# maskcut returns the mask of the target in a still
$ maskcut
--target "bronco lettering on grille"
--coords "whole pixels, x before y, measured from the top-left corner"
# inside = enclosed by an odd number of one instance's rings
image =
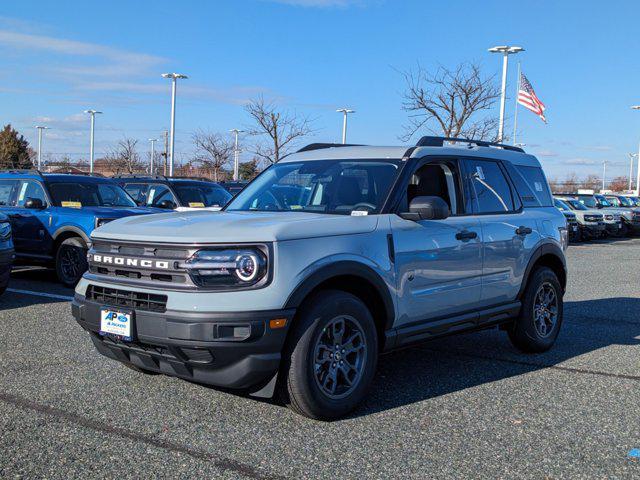
[[[98,254],[94,254],[90,260],[96,263],[124,266],[161,269],[169,269],[169,261],[153,260],[121,257]]]

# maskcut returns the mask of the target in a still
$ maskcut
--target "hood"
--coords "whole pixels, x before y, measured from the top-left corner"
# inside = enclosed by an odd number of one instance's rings
[[[166,210],[144,207],[114,207],[92,206],[86,206],[79,209],[68,208],[72,211],[92,215],[101,218],[120,218],[130,216],[165,212]]]
[[[219,211],[223,208],[218,206],[206,207],[184,207],[181,206],[174,209],[178,212],[199,211]]]
[[[576,218],[576,214],[573,212],[561,210],[561,211],[565,217],[570,218]]]
[[[198,211],[166,213],[157,215],[124,218],[108,223],[95,232],[93,237],[110,240],[153,242],[164,243],[246,243],[293,240],[294,239],[366,233],[375,230],[379,216],[365,216],[335,215],[297,212],[215,212],[198,210]]]
[[[575,215],[581,217],[585,215],[601,215],[604,219],[604,213],[602,210],[598,209],[588,209],[586,210],[574,210],[573,213],[577,214]]]

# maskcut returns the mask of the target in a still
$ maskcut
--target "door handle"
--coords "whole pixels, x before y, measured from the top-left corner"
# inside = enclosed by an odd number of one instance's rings
[[[478,236],[477,232],[471,231],[465,231],[467,230],[456,233],[455,238],[458,240],[464,241],[474,239]]]
[[[518,235],[527,235],[532,233],[532,229],[529,227],[521,226],[515,230],[515,233]]]

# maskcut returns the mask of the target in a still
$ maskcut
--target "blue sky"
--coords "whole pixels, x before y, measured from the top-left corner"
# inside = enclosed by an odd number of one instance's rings
[[[315,118],[316,134],[308,141],[340,141],[341,119],[335,108],[347,106],[358,110],[350,119],[349,142],[397,145],[408,115],[401,110],[404,81],[399,72],[415,67],[454,66],[463,61],[480,61],[486,74],[500,74],[501,59],[485,50],[496,44],[517,44],[527,49],[516,58],[547,108],[547,126],[531,113],[520,109],[520,139],[543,163],[550,176],[601,174],[603,160],[611,161],[608,176],[628,173],[628,152],[636,151],[640,135],[640,112],[632,111],[629,105],[640,104],[640,32],[637,25],[640,9],[638,1],[545,1],[317,0],[109,1],[101,2],[71,1],[60,2],[23,0],[4,4],[0,18],[0,122],[12,124],[34,143],[36,123],[45,123],[53,128],[46,133],[44,152],[87,158],[89,122],[82,111],[90,107],[105,111],[97,120],[96,148],[99,155],[125,135],[138,139],[142,150],[169,125],[170,84],[159,75],[166,71],[187,73],[191,77],[179,84],[176,157],[185,161],[193,151],[190,134],[199,129],[223,132],[249,124],[242,105],[260,93],[287,109]],[[511,98],[515,92],[516,68],[511,64],[508,89]],[[507,131],[512,129],[513,99],[508,100]]]

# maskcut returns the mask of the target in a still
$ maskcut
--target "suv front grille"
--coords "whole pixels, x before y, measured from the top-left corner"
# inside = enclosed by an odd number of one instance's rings
[[[162,313],[166,312],[167,295],[152,294],[143,292],[136,292],[92,285],[89,285],[86,294],[86,299],[108,306],[117,306]]]

